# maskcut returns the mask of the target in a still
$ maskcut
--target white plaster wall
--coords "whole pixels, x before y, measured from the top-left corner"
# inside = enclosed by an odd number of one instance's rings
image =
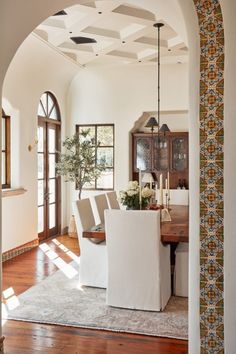
[[[2,205],[3,212],[2,227],[2,232],[3,252],[23,244],[37,238],[37,147],[30,152],[28,152],[28,145],[33,143],[37,135],[37,110],[40,97],[44,91],[51,91],[56,97],[59,104],[62,120],[62,136],[65,136],[65,126],[66,110],[65,106],[67,89],[72,77],[77,72],[78,67],[71,63],[62,56],[57,53],[40,40],[31,34],[30,36],[22,45],[13,60],[6,75],[3,88],[3,107],[7,114],[11,116],[11,154],[12,188],[23,187],[28,191],[23,195],[3,198]],[[62,209],[62,226],[67,225],[67,220],[66,211]],[[62,205],[66,203],[66,193],[64,189],[62,196]]]
[[[129,179],[130,162],[129,153],[129,132],[133,128],[135,121],[141,117],[144,112],[157,110],[157,70],[156,66],[139,65],[134,66],[99,68],[88,68],[80,72],[74,79],[70,87],[68,97],[68,111],[71,118],[71,134],[75,132],[75,125],[89,123],[115,123],[115,189],[118,190],[125,188]],[[162,72],[161,89],[161,109],[167,111],[188,110],[188,64],[176,65],[165,65],[161,68]],[[183,121],[180,125],[181,130],[185,126],[184,130],[188,130],[186,114],[175,118]],[[177,89],[176,81],[180,82],[181,79],[181,90]],[[166,114],[168,123],[173,118]],[[162,123],[165,123],[165,114],[162,114]],[[77,192],[73,192],[73,198],[77,198]],[[176,122],[173,124],[176,129],[177,124]],[[84,191],[83,196],[87,195]]]

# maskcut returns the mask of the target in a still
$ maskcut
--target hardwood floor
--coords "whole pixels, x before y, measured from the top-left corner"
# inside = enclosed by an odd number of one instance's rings
[[[117,333],[106,331],[89,330],[62,326],[37,324],[26,322],[8,320],[3,327],[3,335],[6,337],[4,342],[5,354],[32,354],[37,353],[52,354],[160,354],[184,354],[188,352],[186,341],[156,337]],[[4,293],[6,297],[19,295],[30,287],[41,281],[58,270],[52,261],[49,256],[56,256],[50,251],[53,251],[67,263],[71,262],[74,255],[79,255],[79,251],[77,239],[73,239],[66,236],[60,236],[53,240],[50,240],[43,245],[3,263],[3,291],[12,288],[9,293]]]

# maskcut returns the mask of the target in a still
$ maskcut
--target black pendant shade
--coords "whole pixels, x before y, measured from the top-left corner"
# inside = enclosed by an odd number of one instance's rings
[[[146,127],[150,127],[153,132],[154,128],[154,127],[158,127],[159,126],[157,121],[155,117],[150,117],[148,121],[145,126]]]
[[[162,124],[162,125],[159,131],[160,132],[164,133],[164,136],[166,132],[170,132],[170,130],[168,126],[166,125],[168,124]]]
[[[97,43],[97,41],[93,38],[83,37],[79,36],[77,37],[70,37],[71,40],[76,44],[82,44]]]

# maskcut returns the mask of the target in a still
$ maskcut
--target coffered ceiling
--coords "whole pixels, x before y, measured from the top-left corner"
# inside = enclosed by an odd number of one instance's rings
[[[157,61],[157,29],[152,26],[157,22],[161,22],[165,24],[161,29],[161,48],[160,53],[162,58],[162,62],[175,63],[187,62],[188,50],[185,44],[177,33],[161,18],[146,10],[126,3],[122,1],[91,1],[83,5],[76,5],[50,17],[36,28],[34,33],[79,64],[87,66],[92,65],[138,64],[155,64]],[[70,37],[86,37],[97,42],[93,43],[76,44]]]

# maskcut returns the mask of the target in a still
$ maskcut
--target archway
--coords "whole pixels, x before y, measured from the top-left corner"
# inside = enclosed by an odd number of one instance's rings
[[[201,40],[200,44],[201,50],[200,74],[201,78],[200,91],[200,182],[200,259],[201,271],[199,275],[199,252],[196,256],[196,249],[198,250],[199,223],[192,219],[192,231],[194,235],[191,247],[192,264],[191,271],[192,279],[201,281],[200,301],[201,309],[200,321],[201,329],[201,343],[203,351],[209,348],[215,351],[221,351],[224,345],[223,336],[223,228],[223,119],[224,38],[223,22],[219,0],[194,0],[195,7],[198,14]],[[17,48],[36,25],[52,14],[68,6],[86,1],[62,0],[55,5],[48,5],[46,1],[37,5],[39,12],[36,8],[32,13],[36,13],[37,17],[24,19],[29,10],[26,1],[18,13],[15,3],[13,11],[11,3],[4,2],[5,9],[2,13],[3,19],[2,24],[5,34],[8,23],[8,15],[12,11],[19,14],[23,12],[22,18],[18,17],[16,22],[21,29],[17,38],[10,38],[8,50],[3,57],[3,63],[0,77],[2,82],[9,64]],[[195,325],[191,322],[198,317],[199,306],[195,294],[199,292],[199,283],[196,281],[190,296],[193,306],[190,315],[190,344],[191,352],[198,352],[199,332],[199,320]],[[199,208],[197,200],[190,205],[195,217]],[[193,190],[197,191],[198,176],[192,178]],[[190,98],[196,110],[196,96]],[[193,161],[198,163],[198,158],[193,150]],[[150,1],[150,7],[155,6],[155,0]],[[196,85],[197,75],[191,81]],[[193,58],[193,66],[198,62]],[[136,0],[138,5],[143,2]],[[185,11],[192,11],[188,7]],[[197,122],[194,123],[196,130]],[[179,3],[184,5],[183,1]]]

